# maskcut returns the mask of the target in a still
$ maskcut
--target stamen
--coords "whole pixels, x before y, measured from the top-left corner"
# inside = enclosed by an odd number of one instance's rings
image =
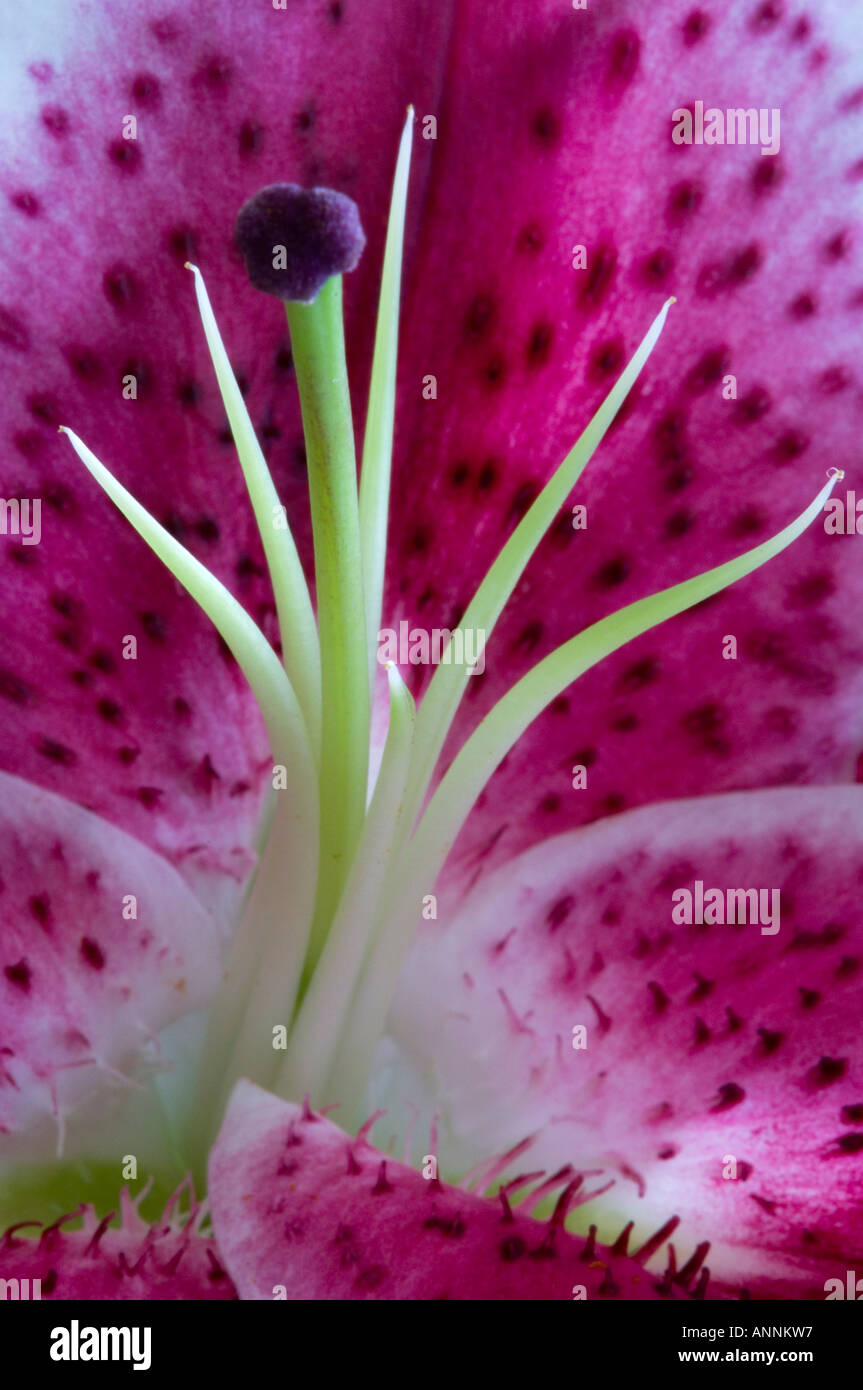
[[[303,721],[293,688],[267,639],[229,590],[152,516],[118,481],[74,432],[63,425],[58,432],[65,434],[79,458],[96,481],[147,544],[209,617],[233,653],[256,695],[276,757],[294,770],[301,786],[313,773],[310,750]]]
[[[391,885],[386,910],[373,954],[367,961],[343,1032],[339,1059],[330,1080],[330,1095],[352,1098],[364,1090],[401,966],[416,927],[418,894],[431,892],[452,846],[478,795],[504,756],[546,705],[589,669],[629,641],[751,573],[790,545],[819,515],[837,480],[834,476],[802,514],[775,536],[731,561],[632,604],[592,625],[550,654],[504,695],[463,745],[432,797]],[[404,903],[415,904],[406,913]]]
[[[313,855],[306,863],[297,863],[303,847],[297,845],[291,792],[277,792],[274,810],[257,870],[249,888],[240,923],[229,948],[221,989],[210,1007],[196,1081],[196,1102],[184,1119],[185,1150],[190,1157],[204,1161],[234,1084],[243,1076],[270,1086],[278,1060],[272,1045],[272,1025],[290,1022],[297,997],[314,908],[318,865],[317,826],[317,786],[311,785],[309,814],[312,818],[306,828],[314,837]]]
[[[363,447],[359,494],[359,508],[369,661],[369,682],[373,694],[375,680],[377,635],[381,622],[386,550],[395,407],[401,267],[414,116],[414,108],[409,106],[401,138],[393,186],[383,265],[369,396]]]
[[[303,711],[315,760],[319,761],[321,736],[321,694],[320,655],[315,617],[303,569],[281,504],[225,349],[201,273],[196,266],[186,261],[186,266],[194,275],[198,306],[212,362],[255,515],[273,588],[285,667]]]
[[[238,214],[235,235],[250,281],[257,289],[287,301],[311,304],[328,279],[354,269],[365,247],[365,238],[356,204],[347,196],[327,188],[305,189],[297,185],[284,183],[266,186],[246,202]]]
[[[499,616],[539,544],[604,437],[655,346],[675,297],[668,298],[623,372],[562,463],[539,494],[498,555],[480,585],[460,623],[461,630],[485,632],[487,643]],[[467,667],[441,664],[435,670],[419,711],[408,802],[412,820],[421,805],[441,751],[470,677]]]
[[[390,698],[390,721],[381,765],[356,859],[324,947],[291,1033],[287,1054],[275,1089],[286,1098],[294,1097],[304,1085],[315,1095],[323,1095],[325,1082],[338,1046],[339,1030],[332,1025],[343,1017],[379,917],[382,890],[396,858],[406,828],[401,814],[415,722],[415,704],[394,663],[387,663]]]
[[[196,1160],[211,1136],[207,1127],[219,1121],[214,1102],[220,1096],[231,1073],[225,1066],[259,961],[265,957],[267,942],[276,934],[279,948],[278,994],[283,1008],[292,1010],[312,917],[318,866],[318,799],[316,771],[303,716],[290,681],[270,644],[231,592],[147,512],[70,429],[61,426],[81,461],[138,533],[206,613],[229,646],[250,683],[264,718],[274,761],[284,766],[292,783],[277,806],[273,827],[246,912],[235,939],[225,985],[213,1009],[198,1090],[199,1100],[198,1122],[187,1131],[188,1151]],[[239,1057],[234,1078],[245,1071],[246,1056]],[[259,1021],[255,1040],[258,1044],[265,1025]]]
[[[778,534],[734,559],[680,583],[635,602],[597,622],[550,653],[508,691],[463,745],[435,792],[414,839],[413,848],[424,863],[442,864],[477,796],[500,761],[543,709],[586,671],[630,641],[748,575],[789,546],[820,513],[836,482],[832,478],[803,512]]]

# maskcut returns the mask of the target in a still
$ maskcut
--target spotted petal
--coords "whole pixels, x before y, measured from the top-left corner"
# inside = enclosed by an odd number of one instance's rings
[[[381,45],[378,22],[337,4],[213,6],[201,0],[152,15],[136,4],[94,5],[64,2],[38,14],[16,20],[16,42],[8,44],[0,284],[0,355],[4,384],[0,434],[5,496],[42,500],[41,544],[3,537],[4,639],[0,668],[0,766],[78,801],[169,857],[190,875],[202,865],[212,877],[237,876],[259,819],[261,779],[267,752],[255,703],[210,626],[91,482],[56,431],[61,422],[77,430],[145,505],[236,591],[273,640],[277,639],[270,588],[197,313],[187,258],[199,263],[254,421],[300,536],[307,532],[303,441],[283,315],[249,288],[231,233],[239,205],[263,184],[287,179],[338,184],[360,198],[372,248],[353,303],[354,339],[370,362],[373,301],[395,146],[407,99],[434,93],[444,48],[444,16],[392,15],[386,29],[400,56]]]
[[[120,1200],[121,1225],[108,1225],[114,1213],[100,1219],[90,1206],[71,1213],[38,1232],[39,1222],[23,1222],[5,1232],[0,1240],[0,1279],[17,1280],[19,1297],[68,1300],[223,1300],[236,1298],[235,1290],[223,1266],[212,1236],[202,1233],[203,1212],[198,1208],[182,1216],[175,1214],[176,1196],[169,1204],[162,1218],[151,1226],[140,1218],[136,1204],[124,1191]],[[21,1280],[29,1281],[26,1294],[21,1292]],[[35,1279],[39,1281],[38,1293],[33,1293]]]
[[[223,942],[216,924],[174,868],[129,835],[61,797],[4,773],[0,779],[0,1133],[5,1137],[33,1127],[55,1151],[69,1115],[95,1089],[128,1091],[140,1063],[150,1074],[160,1061],[155,1035],[174,1019],[205,1004],[218,984]]]
[[[860,1014],[863,944],[859,899],[863,849],[863,792],[849,789],[754,792],[666,804],[546,841],[489,878],[469,897],[441,905],[438,921],[424,924],[397,998],[392,1030],[414,1067],[408,1089],[415,1096],[424,1077],[443,1110],[442,1150],[462,1168],[535,1132],[531,1164],[601,1169],[616,1184],[603,1200],[617,1215],[655,1226],[676,1213],[690,1241],[710,1241],[713,1274],[758,1296],[823,1297],[824,1278],[840,1276],[863,1240],[863,1213],[859,1198],[863,1152]],[[779,889],[779,916],[770,924],[771,896],[756,923],[697,925],[674,924],[675,890],[694,892],[699,879],[705,888]]]
[[[676,1284],[645,1272],[642,1262],[568,1234],[561,1226],[579,1185],[565,1186],[551,1222],[541,1224],[507,1202],[452,1187],[377,1152],[362,1135],[353,1140],[324,1116],[277,1099],[245,1081],[236,1087],[222,1130],[212,1152],[209,1176],[214,1225],[221,1252],[242,1299],[337,1300],[485,1300],[685,1297],[698,1266]],[[641,1253],[644,1262],[665,1244],[666,1233]]]
[[[636,392],[571,499],[587,507],[585,530],[565,508],[486,649],[486,676],[475,678],[450,750],[517,673],[585,625],[630,601],[728,558],[789,520],[831,465],[848,467],[852,491],[858,454],[861,182],[860,14],[840,1],[808,9],[754,1],[591,4],[581,11],[550,1],[508,8],[491,26],[482,4],[458,5],[425,234],[412,265],[404,353],[400,438],[409,466],[396,466],[391,611],[419,628],[452,627],[505,536],[589,418],[668,292],[679,298]],[[492,865],[547,835],[647,802],[751,786],[852,781],[863,738],[859,631],[860,539],[812,529],[793,551],[703,608],[639,640],[554,703],[501,768],[458,848],[463,860],[486,853]],[[757,145],[675,145],[671,113],[698,100],[708,108],[780,109],[780,150],[766,156]],[[573,798],[569,780],[575,763],[588,767],[587,790]],[[424,400],[419,386],[426,373],[436,374],[437,400]],[[737,659],[723,659],[728,635],[737,643]]]
[[[44,27],[24,45],[11,129],[23,152],[7,167],[2,349],[8,379],[6,443],[17,493],[43,492],[50,526],[38,555],[20,546],[3,689],[23,737],[0,747],[5,767],[66,791],[75,768],[75,794],[172,854],[190,845],[190,820],[204,826],[217,863],[248,835],[258,807],[243,809],[263,747],[243,686],[213,658],[215,638],[52,443],[51,426],[65,416],[267,619],[271,603],[180,263],[193,251],[206,273],[220,321],[301,539],[305,537],[298,422],[282,331],[268,304],[250,302],[229,236],[235,210],[248,193],[273,178],[330,183],[357,196],[371,242],[349,291],[354,380],[365,387],[387,183],[405,101],[414,99],[423,126],[413,180],[388,612],[431,626],[450,623],[538,482],[559,459],[669,288],[681,306],[633,406],[584,484],[589,529],[575,534],[565,513],[488,652],[488,677],[468,720],[537,652],[614,606],[707,566],[795,513],[827,463],[851,461],[854,444],[858,81],[852,58],[856,15],[834,0],[810,20],[772,4],[589,7],[577,12],[552,1],[508,9],[491,28],[482,4],[424,7],[387,17],[385,45],[375,7],[297,2],[247,13],[197,2],[150,20],[135,5],[75,11],[62,72],[47,66]],[[756,784],[852,777],[860,739],[859,647],[849,621],[855,542],[813,535],[766,573],[590,676],[576,702],[562,698],[500,775],[470,830],[471,846],[509,853],[542,835],[652,798]],[[671,144],[671,111],[693,100],[782,110],[782,150]],[[593,765],[590,795],[576,802],[560,793],[572,753]],[[150,680],[126,663],[112,671],[124,633],[141,633]],[[137,401],[120,398],[124,368],[136,366]],[[739,664],[720,659],[726,633],[740,642]],[[525,797],[533,813],[514,823],[506,808]],[[45,276],[63,237],[63,277]],[[737,401],[721,398],[726,373],[737,376]],[[136,141],[122,139],[126,111],[138,121]],[[215,734],[209,708],[235,711]],[[50,611],[53,640],[31,642]],[[437,400],[421,397],[426,374],[437,377]],[[587,268],[573,269],[573,245],[585,245]]]

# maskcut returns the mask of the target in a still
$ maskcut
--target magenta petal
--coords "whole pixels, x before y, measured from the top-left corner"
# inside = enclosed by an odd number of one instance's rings
[[[158,1063],[155,1035],[171,1021],[207,1002],[219,982],[222,940],[214,922],[176,870],[146,847],[73,803],[0,773],[0,1108],[0,1133],[12,1133],[53,1117],[61,1134],[66,1114],[98,1087],[121,1087],[140,1062]]]
[[[291,2],[287,9],[193,1],[153,12],[134,3],[62,5],[65,63],[57,72],[44,62],[45,20],[33,15],[32,42],[22,51],[11,152],[2,154],[0,354],[4,385],[0,414],[4,496],[43,499],[41,545],[0,537],[5,604],[0,676],[0,766],[79,801],[182,864],[189,849],[205,842],[214,870],[232,872],[236,847],[249,845],[260,807],[258,792],[266,748],[255,703],[210,625],[86,475],[56,426],[73,427],[140,500],[235,591],[271,638],[276,636],[271,591],[197,313],[189,257],[198,262],[277,483],[302,535],[308,524],[303,439],[283,312],[251,290],[232,236],[241,203],[263,185],[284,179],[335,185],[359,199],[371,245],[350,286],[362,361],[370,361],[372,313],[398,133],[409,98],[432,102],[444,48],[445,16],[387,12],[385,45],[378,8]],[[122,659],[125,635],[137,636],[138,660]],[[122,138],[126,113],[137,119],[137,141]],[[138,398],[123,399],[123,382],[134,375]]]
[[[568,1161],[616,1180],[607,1201],[616,1212],[633,1200],[639,1218],[651,1223],[678,1212],[689,1241],[710,1240],[712,1274],[758,1295],[823,1296],[823,1279],[842,1274],[863,1239],[863,1117],[861,1007],[863,996],[863,930],[859,909],[863,838],[863,789],[767,791],[667,804],[547,841],[483,882],[474,894],[441,910],[439,922],[425,924],[404,974],[393,1017],[393,1034],[412,1057],[434,1056],[447,1135],[459,1136],[465,1165],[539,1130],[531,1157],[551,1168]],[[779,932],[765,935],[760,924],[674,925],[672,893],[698,881],[708,887],[780,889]],[[574,1048],[573,1029],[586,1027],[586,1048]]]
[[[46,498],[46,533],[41,548],[16,547],[7,575],[12,604],[0,695],[12,704],[1,765],[76,797],[171,854],[205,834],[219,862],[248,837],[257,806],[244,807],[264,750],[244,682],[221,666],[212,632],[80,473],[52,431],[63,417],[271,623],[271,603],[182,263],[193,254],[207,275],[216,311],[298,531],[305,536],[301,437],[283,330],[272,307],[249,296],[230,234],[239,205],[273,179],[330,184],[357,198],[371,244],[349,287],[353,380],[361,392],[368,377],[375,287],[393,155],[407,100],[419,114],[406,283],[388,611],[431,627],[452,622],[506,533],[571,441],[670,289],[681,298],[636,400],[583,486],[589,529],[575,533],[565,512],[487,654],[487,678],[473,682],[472,719],[525,662],[600,613],[727,556],[789,518],[822,480],[826,465],[852,461],[857,432],[854,336],[861,307],[855,225],[862,181],[855,139],[855,13],[834,3],[805,21],[775,5],[762,21],[747,5],[693,10],[689,0],[571,10],[554,0],[504,10],[491,27],[482,3],[390,10],[292,0],[286,11],[195,2],[151,20],[135,5],[76,10],[66,69],[53,76],[34,40],[19,157],[7,166],[0,329],[10,490]],[[862,740],[858,642],[850,621],[858,569],[853,541],[812,533],[764,573],[606,663],[539,723],[493,784],[468,837],[508,854],[546,834],[655,798],[768,783],[851,779]],[[782,108],[782,152],[671,145],[671,110],[699,94],[720,105]],[[145,661],[108,670],[125,632],[141,633]],[[570,753],[590,764],[589,791],[568,796]],[[138,364],[139,400],[120,399],[123,369]],[[71,239],[60,277],[46,278],[61,234]],[[724,367],[738,376],[738,402],[720,399]],[[739,662],[720,659],[725,633],[740,641]],[[139,119],[138,142],[121,139],[124,112]],[[586,245],[588,269],[572,269],[572,245]],[[436,401],[421,398],[426,374],[439,378]]]
[[[686,1281],[660,1292],[660,1280],[635,1260],[569,1234],[558,1224],[568,1198],[562,1195],[556,1219],[544,1224],[508,1209],[504,1203],[422,1177],[422,1173],[382,1155],[362,1138],[352,1139],[324,1116],[281,1101],[246,1081],[237,1086],[210,1159],[209,1186],[214,1228],[222,1255],[242,1299],[337,1300],[544,1300],[573,1298],[575,1285],[583,1286],[587,1297],[642,1299],[685,1296]]]
[[[486,675],[472,681],[457,740],[521,670],[595,618],[736,554],[779,529],[819,491],[829,466],[851,468],[846,485],[863,497],[855,472],[859,450],[861,285],[860,14],[844,4],[800,6],[626,1],[579,11],[553,1],[505,8],[491,25],[484,4],[457,5],[445,113],[439,122],[434,181],[408,299],[398,461],[389,613],[426,629],[455,624],[485,567],[588,419],[668,294],[679,297],[639,387],[572,499],[588,506],[587,530],[575,530],[566,508],[486,650]],[[493,842],[492,863],[547,835],[645,802],[762,785],[852,781],[863,740],[860,537],[827,536],[817,525],[785,555],[707,605],[643,637],[579,682],[536,723],[493,782],[465,837],[477,852]],[[781,152],[764,157],[757,146],[674,146],[671,113],[698,98],[708,107],[781,108]],[[569,771],[578,763],[588,766],[588,789],[572,795]],[[437,400],[422,399],[426,373],[437,374]],[[726,634],[737,636],[738,660],[721,656]],[[724,376],[736,375],[737,400],[722,399]],[[587,269],[572,268],[576,245],[587,248]]]
[[[183,1220],[173,1215],[171,1202],[163,1218],[150,1226],[139,1217],[135,1205],[124,1192],[121,1196],[122,1226],[108,1227],[89,1205],[35,1234],[32,1227],[41,1224],[22,1222],[0,1236],[0,1279],[41,1280],[39,1293],[30,1292],[30,1298],[69,1300],[224,1300],[237,1298],[213,1239],[200,1233],[200,1211]],[[70,1232],[64,1227],[80,1215],[83,1219],[80,1229]]]

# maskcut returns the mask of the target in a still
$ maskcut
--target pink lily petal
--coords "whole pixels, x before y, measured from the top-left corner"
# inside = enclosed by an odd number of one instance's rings
[[[861,218],[860,16],[841,2],[808,7],[742,2],[591,5],[578,14],[552,0],[502,12],[492,26],[482,4],[457,6],[447,87],[423,236],[410,275],[400,431],[404,463],[396,472],[391,611],[424,628],[454,625],[485,566],[609,387],[667,293],[679,297],[634,397],[572,498],[588,508],[587,530],[576,531],[565,509],[487,648],[485,677],[475,678],[451,748],[519,672],[591,620],[740,552],[780,528],[822,484],[828,466],[851,468],[846,485],[863,497],[855,471],[860,418]],[[853,781],[862,743],[859,538],[826,535],[819,526],[748,581],[626,648],[555,702],[500,770],[459,848],[497,863],[538,839],[645,802],[751,786]],[[781,108],[781,152],[763,157],[757,147],[676,146],[671,142],[672,112],[699,99],[708,107]],[[438,401],[423,400],[419,385],[425,373],[437,374]],[[589,769],[586,791],[569,790],[573,764]],[[725,374],[737,376],[737,401],[721,398]],[[587,270],[572,269],[573,246],[587,247]],[[725,635],[737,637],[738,660],[722,659]]]
[[[648,19],[633,0],[613,12],[564,13],[552,0],[489,26],[486,12],[460,6],[447,36],[451,72],[442,101],[433,96],[448,11],[422,31],[407,13],[393,42],[430,74],[399,91],[376,12],[364,19],[350,5],[296,7],[293,42],[272,46],[263,16],[187,6],[164,22],[123,9],[117,35],[81,29],[87,57],[57,79],[36,70],[43,111],[25,114],[43,171],[10,174],[7,242],[12,273],[0,296],[10,419],[3,429],[18,471],[3,485],[10,495],[46,497],[46,538],[35,554],[13,545],[2,694],[10,704],[1,765],[91,806],[177,862],[206,840],[217,875],[249,844],[266,750],[244,683],[212,657],[217,648],[208,628],[79,473],[53,434],[57,406],[155,510],[180,526],[265,623],[272,615],[180,263],[191,233],[238,368],[248,375],[255,421],[276,432],[272,461],[287,497],[301,482],[293,405],[286,405],[284,342],[266,305],[252,307],[226,238],[244,193],[275,176],[338,182],[361,199],[373,249],[350,291],[356,323],[368,325],[391,151],[405,99],[427,95],[441,119],[433,174],[420,165],[416,187],[427,196],[405,314],[404,393],[414,410],[401,411],[391,611],[448,621],[530,494],[600,395],[621,343],[629,350],[664,292],[667,272],[680,296],[680,337],[666,336],[629,419],[586,484],[589,531],[575,536],[565,516],[489,654],[489,676],[473,709],[572,627],[739,548],[787,518],[820,480],[822,466],[850,459],[857,405],[851,334],[858,310],[851,200],[855,196],[857,79],[840,65],[841,32],[831,3],[808,28],[779,6],[667,5]],[[494,841],[502,855],[551,831],[657,797],[767,782],[849,780],[860,741],[852,542],[816,535],[739,591],[647,639],[550,712],[492,788],[469,849]],[[784,154],[769,163],[750,150],[674,150],[669,109],[702,94],[719,105],[782,105]],[[776,1181],[793,1209],[795,1233],[810,1218],[816,1171],[786,1155]],[[117,141],[129,95],[146,110],[139,159]],[[354,179],[343,162],[352,119],[370,141]],[[571,244],[606,248],[584,282],[570,269]],[[313,113],[286,99],[303,71],[319,78]],[[138,364],[142,384],[134,415],[117,391],[124,366]],[[742,384],[739,408],[719,399],[722,353]],[[116,656],[125,632],[143,632],[139,667]],[[591,792],[569,790],[570,766],[585,749]],[[427,370],[439,375],[440,399],[421,403],[418,384]],[[736,633],[741,661],[721,662],[722,636]],[[48,285],[60,236],[75,249]],[[801,1252],[777,1235],[777,1260],[783,1268]],[[351,116],[334,114],[327,130],[331,90]],[[354,337],[362,380],[368,340]],[[668,54],[680,93],[669,100]],[[714,1209],[696,1182],[698,1211]]]
[[[348,288],[354,381],[363,389],[391,157],[406,99],[438,118],[437,140],[418,139],[407,286],[389,610],[430,626],[449,622],[537,484],[566,449],[669,288],[682,299],[632,410],[583,487],[591,524],[576,536],[565,513],[499,633],[472,718],[525,661],[596,615],[697,569],[787,519],[831,464],[851,459],[858,391],[851,352],[859,308],[855,210],[859,196],[856,79],[842,46],[855,16],[834,0],[807,19],[776,5],[635,4],[569,13],[553,0],[503,13],[493,27],[478,3],[387,16],[385,42],[376,8],[292,3],[287,12],[192,4],[150,20],[134,6],[81,15],[64,73],[52,75],[31,45],[31,99],[23,104],[24,156],[7,173],[4,360],[18,492],[44,488],[53,535],[18,574],[5,691],[29,736],[0,746],[5,766],[64,790],[75,772],[77,795],[169,853],[203,825],[217,859],[248,838],[254,809],[241,810],[263,749],[243,685],[212,660],[214,636],[80,475],[49,430],[65,414],[159,513],[172,519],[266,621],[270,602],[237,479],[181,260],[198,257],[285,497],[302,494],[297,416],[278,316],[246,288],[229,238],[234,211],[249,191],[274,177],[331,182],[359,198],[371,246]],[[766,573],[610,662],[547,715],[498,779],[470,830],[471,843],[509,853],[539,836],[657,797],[764,783],[851,778],[860,744],[859,645],[850,626],[852,542],[812,535]],[[751,148],[673,147],[670,111],[700,94],[717,104],[781,106],[782,150],[774,159]],[[143,616],[148,679],[93,667]],[[33,643],[62,573],[74,576],[70,604],[59,586],[59,636]],[[592,769],[588,795],[566,796],[568,755],[582,753]],[[144,366],[139,401],[119,400],[119,372],[135,360]],[[61,231],[74,247],[59,278],[45,279]],[[720,400],[718,370],[727,363],[741,386],[737,404]],[[130,105],[141,119],[138,143],[121,142],[118,122]],[[740,661],[720,660],[725,633],[738,635]],[[421,399],[422,376],[439,376],[438,401]],[[527,795],[532,814],[513,824],[507,808]],[[572,245],[588,246],[589,270],[572,270]],[[130,738],[112,738],[115,717],[128,718]],[[291,508],[303,535],[304,500]],[[212,709],[223,712],[216,746]]]
[[[354,1140],[324,1116],[281,1101],[246,1081],[237,1085],[211,1156],[209,1176],[213,1221],[221,1253],[242,1299],[337,1300],[468,1300],[571,1299],[579,1285],[587,1298],[650,1299],[685,1296],[695,1272],[675,1286],[646,1271],[640,1261],[565,1232],[561,1223],[576,1191],[565,1189],[552,1221],[541,1224],[496,1198],[484,1198],[424,1177],[420,1172],[379,1153],[361,1135]]]
[[[24,48],[2,182],[3,265],[0,269],[0,352],[5,386],[1,413],[5,496],[43,498],[42,544],[3,541],[4,649],[0,664],[0,766],[81,802],[181,864],[204,844],[213,874],[237,872],[236,850],[252,839],[267,751],[254,701],[211,627],[94,485],[56,431],[61,422],[74,428],[128,487],[240,596],[271,637],[276,637],[270,588],[199,322],[187,258],[200,262],[237,373],[248,385],[249,406],[285,500],[296,499],[297,531],[307,526],[302,431],[280,307],[251,290],[232,242],[234,216],[244,199],[263,184],[280,179],[336,182],[361,198],[371,242],[361,293],[361,352],[370,357],[372,312],[397,134],[408,98],[436,91],[442,20],[403,12],[387,20],[389,46],[381,45],[379,26],[338,5],[216,6],[196,0],[153,14],[134,4],[60,6],[68,54],[62,72],[46,67],[44,15]],[[137,115],[137,141],[121,138],[126,112]],[[138,637],[137,661],[121,658],[126,634]],[[137,399],[122,398],[127,373],[137,378]]]
[[[666,804],[547,841],[483,881],[481,888],[425,924],[403,976],[391,1028],[409,1058],[434,1057],[435,1093],[443,1107],[442,1151],[465,1166],[536,1131],[530,1166],[596,1168],[617,1182],[606,1200],[615,1211],[655,1225],[677,1212],[689,1241],[712,1241],[710,1263],[715,1276],[759,1296],[823,1296],[823,1281],[842,1272],[863,1239],[860,1187],[863,1158],[863,1048],[859,1025],[863,967],[863,935],[859,907],[863,836],[863,790],[834,788],[763,791]],[[758,924],[684,926],[672,923],[672,893],[699,880],[708,888],[780,888],[779,932],[766,935]],[[575,1026],[586,1027],[586,1048],[574,1047]],[[737,1179],[722,1176],[730,1156],[737,1160]]]
[[[78,877],[48,863],[39,817],[23,813],[4,877],[19,900],[2,937],[5,994],[11,999],[4,1054],[3,1126],[16,1130],[46,1113],[61,1116],[97,1082],[132,1065],[152,1032],[206,1000],[216,978],[218,944],[212,926],[158,854],[175,865],[201,898],[222,910],[247,876],[269,758],[255,703],[210,626],[82,471],[56,426],[73,425],[152,511],[235,589],[270,636],[275,638],[271,594],[204,342],[186,257],[198,259],[284,497],[305,494],[302,441],[283,318],[275,305],[251,291],[230,239],[236,209],[260,185],[283,177],[346,182],[371,210],[366,227],[380,252],[397,131],[409,96],[436,89],[435,16],[424,25],[405,12],[389,31],[417,48],[398,86],[376,28],[317,5],[282,14],[261,5],[248,13],[198,2],[154,17],[137,6],[59,6],[68,51],[62,74],[43,61],[49,39],[43,13],[24,52],[7,128],[14,151],[4,159],[0,331],[5,495],[42,499],[42,539],[38,547],[3,538],[4,648],[0,661],[0,766],[69,800],[47,817]],[[42,896],[51,900],[53,936],[20,936]],[[142,894],[139,928],[118,917],[123,889]],[[377,270],[366,270],[365,323],[370,324]],[[138,141],[122,141],[124,113],[137,113]],[[333,87],[357,96],[340,112],[329,105]],[[120,388],[131,372],[138,398],[124,400]],[[137,638],[137,660],[122,659],[128,636]],[[359,161],[358,130],[376,157]],[[111,891],[87,888],[91,870]],[[105,820],[72,813],[78,802]],[[135,835],[133,845],[106,823]],[[7,804],[20,809],[27,788]]]
[[[175,1196],[161,1219],[151,1226],[138,1215],[137,1206],[124,1191],[121,1195],[121,1227],[107,1226],[112,1215],[101,1219],[89,1205],[60,1219],[37,1235],[32,1228],[42,1223],[21,1222],[0,1237],[0,1279],[41,1280],[39,1295],[42,1299],[77,1300],[225,1300],[237,1298],[212,1237],[200,1234],[202,1212],[196,1210],[184,1220],[174,1214]],[[83,1217],[80,1229],[70,1231],[64,1228],[77,1217]]]
[[[55,1144],[58,1128],[61,1145],[66,1116],[96,1088],[126,1087],[138,1065],[144,1062],[151,1072],[158,1059],[154,1035],[175,1019],[207,1002],[219,982],[222,943],[216,925],[176,870],[129,835],[62,798],[4,773],[0,774],[0,1018],[0,1134],[7,1135],[41,1123]]]

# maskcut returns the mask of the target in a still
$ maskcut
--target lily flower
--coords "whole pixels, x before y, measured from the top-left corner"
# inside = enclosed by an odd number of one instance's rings
[[[86,6],[57,6],[60,41],[22,26],[9,79],[0,306],[4,470],[3,645],[0,655],[0,1166],[0,1273],[58,1299],[821,1298],[860,1250],[863,1101],[860,1078],[861,646],[853,613],[860,586],[852,471],[857,442],[861,89],[845,41],[856,20],[832,0],[815,15],[780,0],[518,7],[353,1]],[[721,142],[678,140],[707,110],[731,116]],[[843,538],[824,524],[828,499],[854,521]]]

